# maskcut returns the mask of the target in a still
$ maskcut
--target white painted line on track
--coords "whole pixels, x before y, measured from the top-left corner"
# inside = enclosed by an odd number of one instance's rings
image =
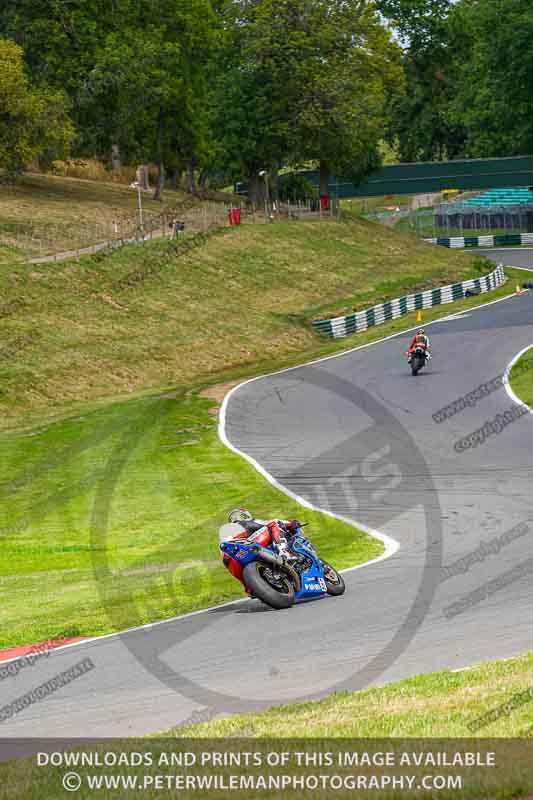
[[[533,247],[522,246],[508,247],[502,247],[496,246],[492,247],[488,246],[483,246],[475,249],[473,252],[476,252],[488,250],[492,252],[518,252],[529,251],[533,250]]]
[[[484,665],[481,663],[482,664],[477,664],[454,669],[450,670],[451,673],[457,673],[465,671],[467,671],[479,668]]]
[[[253,458],[233,445],[226,434],[226,419],[228,403],[233,394],[243,387],[255,381],[292,371],[333,359],[343,357],[359,350],[365,349],[405,334],[420,327],[420,323],[412,327],[381,338],[375,341],[354,347],[339,353],[319,358],[299,365],[278,370],[248,379],[234,387],[226,394],[221,405],[219,416],[218,435],[223,444],[246,460],[273,486],[303,506],[344,522],[360,529],[369,535],[383,542],[385,546],[385,552],[379,557],[347,569],[341,571],[344,573],[354,571],[384,560],[395,554],[400,548],[400,543],[391,537],[379,531],[368,527],[358,521],[315,506],[296,494],[280,483],[258,462]],[[450,317],[460,318],[461,313],[468,314],[479,309],[513,298],[515,294],[510,294],[503,297],[475,306],[464,312],[458,312]],[[449,320],[449,316],[423,324],[425,327]]]
[[[226,433],[226,417],[228,404],[232,395],[241,388],[257,380],[292,371],[333,359],[343,357],[357,351],[378,345],[385,341],[401,336],[420,327],[420,323],[410,328],[404,329],[396,333],[382,337],[375,341],[354,347],[336,354],[323,357],[291,367],[285,368],[251,378],[246,380],[234,387],[225,395],[220,410],[218,431],[219,437],[223,444],[246,460],[270,483],[276,488],[303,506],[315,510],[359,528],[371,536],[383,542],[385,546],[385,552],[377,558],[341,571],[348,572],[365,567],[383,560],[391,556],[399,550],[400,546],[399,542],[379,531],[370,528],[356,520],[333,513],[315,506],[296,494],[280,483],[260,464],[252,457],[240,450],[231,443]],[[470,313],[478,309],[506,300],[515,296],[511,294],[471,308],[466,312],[457,312],[456,318],[462,313]],[[449,318],[441,318],[424,324],[426,328]]]
[[[224,445],[247,461],[274,487],[304,507],[321,513],[344,522],[352,526],[357,527],[369,535],[381,541],[385,546],[385,551],[382,555],[361,564],[342,570],[343,573],[353,571],[381,561],[391,556],[399,550],[400,544],[396,540],[377,530],[370,528],[355,520],[318,507],[294,493],[282,484],[251,456],[235,447],[230,441],[226,433],[226,416],[229,399],[238,389],[252,382],[298,368],[298,366],[255,377],[247,380],[230,390],[225,396],[220,409],[218,431],[220,439]],[[318,359],[322,361],[327,359]]]
[[[460,312],[456,314],[455,314],[442,318],[439,319],[439,322],[445,322],[458,320],[462,319],[467,318],[471,315],[470,314],[466,312],[460,313]]]
[[[216,605],[172,617],[167,618],[150,623],[121,630],[110,633],[87,638],[87,639],[56,647],[47,651],[52,655],[55,653],[83,645],[88,646],[99,642],[108,639],[116,638],[131,633],[149,629],[174,622],[178,620],[183,620],[197,615],[214,611],[239,603],[246,602],[249,598],[245,597],[243,598],[238,598]],[[20,655],[0,662],[0,668],[7,664],[25,657],[25,655]]]

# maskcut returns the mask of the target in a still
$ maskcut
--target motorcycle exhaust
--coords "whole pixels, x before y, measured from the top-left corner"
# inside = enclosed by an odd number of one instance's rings
[[[255,553],[256,553],[259,559],[274,566],[275,566],[290,575],[294,582],[296,591],[300,591],[301,585],[300,575],[283,559],[279,556],[269,551],[258,546],[254,546],[250,549]]]

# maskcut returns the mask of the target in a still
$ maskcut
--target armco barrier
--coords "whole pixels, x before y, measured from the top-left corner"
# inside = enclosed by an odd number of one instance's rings
[[[488,247],[499,247],[528,245],[533,244],[533,233],[516,233],[514,234],[490,235],[474,236],[470,237],[466,236],[461,237],[441,238],[431,238],[423,240],[429,243],[436,244],[451,248]]]
[[[319,332],[326,336],[333,338],[343,337],[366,330],[370,327],[381,324],[389,320],[397,318],[410,312],[452,302],[464,298],[468,290],[482,293],[494,290],[505,282],[506,278],[504,272],[503,266],[499,265],[492,273],[482,277],[468,280],[447,286],[416,293],[379,304],[371,308],[344,316],[330,319],[313,321],[313,327]]]

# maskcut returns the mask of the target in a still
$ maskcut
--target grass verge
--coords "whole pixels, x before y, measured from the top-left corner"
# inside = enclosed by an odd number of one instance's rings
[[[200,724],[174,728],[162,735],[197,738],[219,738],[249,736],[271,738],[315,738],[346,737],[369,738],[403,737],[454,738],[478,736],[495,738],[533,736],[533,682],[533,652],[520,657],[484,664],[459,672],[439,672],[420,675],[381,687],[353,693],[334,693],[322,700],[271,708],[254,714],[239,715]],[[510,710],[502,709],[508,702]],[[484,717],[492,711],[491,717]]]
[[[525,403],[533,408],[533,374],[531,367],[533,364],[533,343],[516,363],[511,371],[510,378],[510,383],[513,390],[518,397]]]
[[[30,435],[11,438],[0,443],[0,494],[3,511],[1,529],[3,602],[0,611],[0,648],[55,638],[60,631],[74,626],[80,635],[97,635],[142,624],[244,596],[242,588],[221,565],[217,531],[232,507],[246,505],[260,517],[300,518],[310,523],[309,534],[321,555],[342,569],[382,554],[382,544],[349,525],[303,508],[275,489],[244,460],[223,446],[217,438],[213,400],[178,393],[114,404],[101,411],[64,420]]]

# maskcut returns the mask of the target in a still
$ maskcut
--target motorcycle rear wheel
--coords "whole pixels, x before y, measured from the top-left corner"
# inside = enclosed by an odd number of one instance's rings
[[[423,364],[420,359],[414,357],[411,363],[411,367],[412,375],[415,376],[417,375],[418,371],[422,368]]]
[[[324,578],[327,589],[327,593],[333,596],[341,596],[345,591],[345,583],[342,576],[338,573],[336,569],[326,562],[322,562],[324,573]]]
[[[243,572],[243,578],[245,583],[253,595],[274,609],[279,610],[292,606],[294,602],[294,587],[288,576],[284,576],[275,581],[280,588],[276,588],[267,578],[272,573],[269,566],[259,561],[253,561],[244,567]]]

